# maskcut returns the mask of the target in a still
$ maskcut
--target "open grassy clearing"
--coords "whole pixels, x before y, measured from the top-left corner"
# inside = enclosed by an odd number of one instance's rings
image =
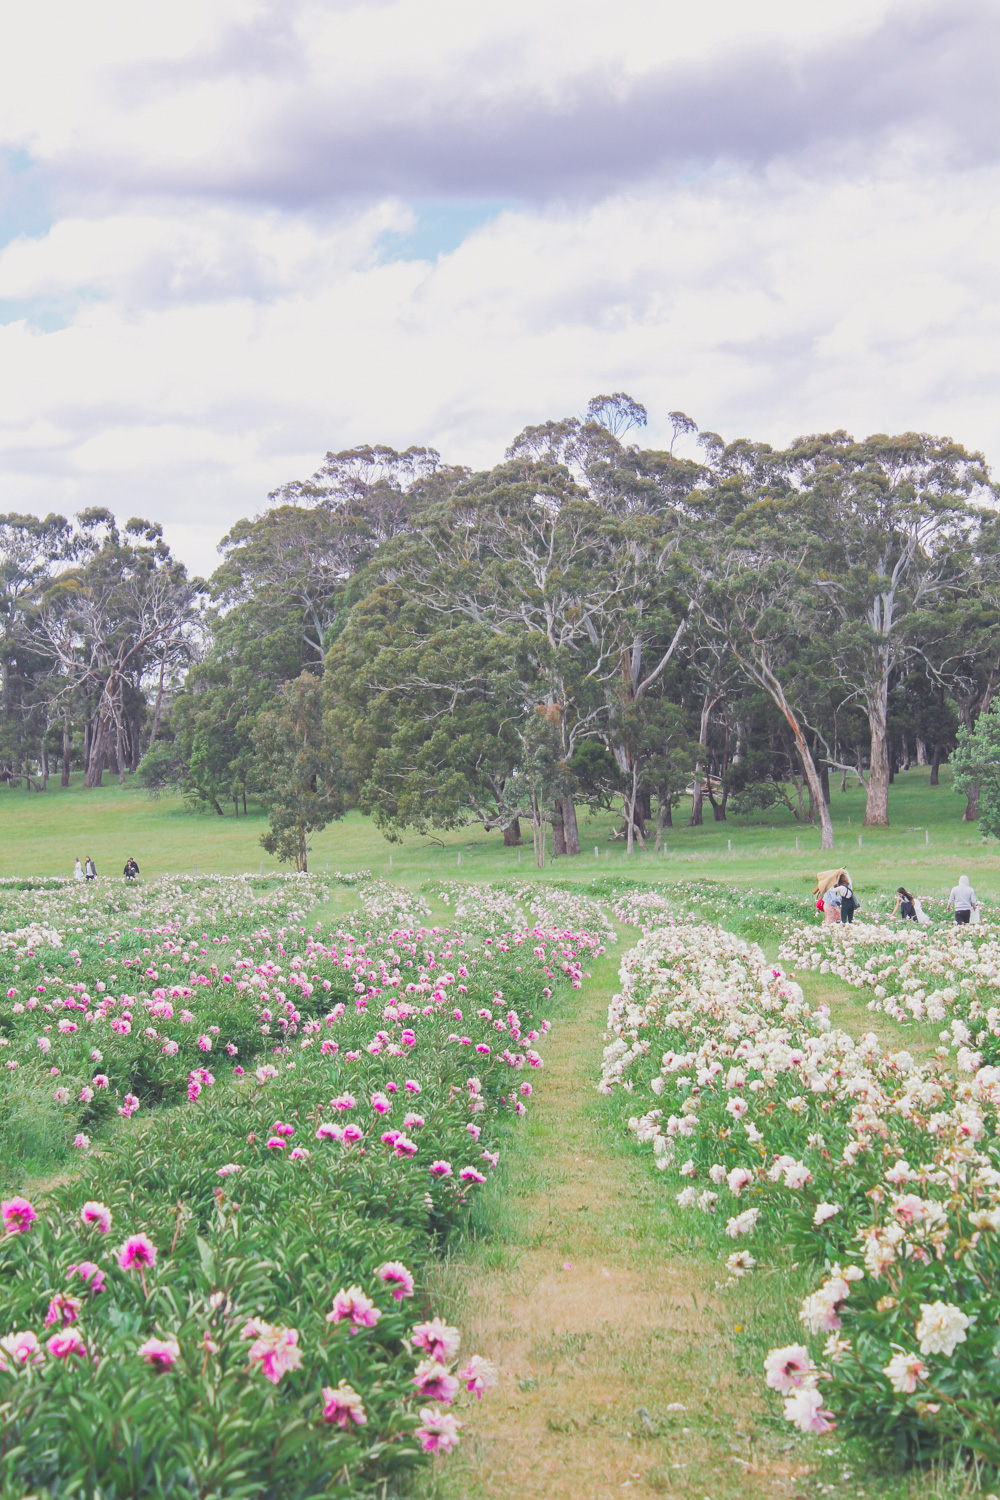
[[[237,873],[278,868],[258,843],[267,821],[258,810],[241,819],[189,812],[176,796],[150,800],[140,789],[111,782],[103,788],[84,792],[77,777],[66,792],[53,781],[45,794],[0,790],[0,875],[70,874],[75,856],[92,853],[100,873],[118,876],[130,852],[146,876],[173,873]],[[831,794],[837,845],[833,858],[847,862],[860,894],[906,884],[923,896],[947,893],[961,868],[988,895],[1000,898],[1000,856],[994,843],[984,844],[977,826],[960,822],[964,801],[952,792],[946,767],[939,788],[929,789],[926,768],[900,773],[890,792],[890,829],[861,831],[865,793],[856,785]],[[795,824],[789,813],[777,813],[769,824],[731,820],[689,829],[684,804],[676,810],[677,826],[667,832],[667,853],[636,852],[629,862],[621,842],[610,837],[619,820],[609,813],[581,816],[582,855],[576,860],[548,860],[543,878],[585,880],[597,874],[625,873],[639,879],[709,878],[738,886],[759,885],[807,896],[818,866],[827,867],[831,856],[820,854],[818,829]],[[363,868],[411,884],[433,879],[494,880],[518,876],[535,879],[529,836],[519,849],[504,849],[499,835],[474,828],[442,833],[438,840],[407,835],[399,845],[389,845],[368,818],[354,812],[314,837],[310,860],[312,870]]]

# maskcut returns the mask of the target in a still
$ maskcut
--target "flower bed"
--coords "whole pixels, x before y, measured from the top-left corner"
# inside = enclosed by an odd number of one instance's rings
[[[460,1350],[459,1334],[432,1317],[421,1288],[427,1261],[460,1224],[499,1160],[506,1123],[526,1111],[548,1021],[537,1010],[560,984],[579,984],[592,935],[535,929],[473,944],[444,931],[388,925],[413,899],[375,888],[363,913],[375,932],[309,933],[304,917],[326,888],[314,880],[262,883],[219,880],[208,889],[169,882],[127,893],[128,908],[102,927],[99,890],[68,887],[40,893],[36,923],[0,954],[4,1125],[43,1107],[78,1151],[71,1176],[45,1189],[5,1196],[0,1259],[7,1294],[0,1350],[0,1416],[10,1493],[119,1496],[359,1496],[377,1493],[386,1477],[458,1442],[460,1400],[475,1400],[493,1381],[488,1364]]]
[[[731,1276],[747,1275],[782,1246],[789,1255],[824,1269],[800,1311],[804,1342],[773,1351],[766,1366],[766,1382],[785,1398],[785,1416],[805,1431],[823,1432],[836,1420],[912,1454],[942,1445],[969,1447],[993,1463],[1000,1461],[1000,1419],[995,1398],[1000,1310],[1000,1149],[997,1136],[1000,1069],[979,1065],[963,1071],[945,1046],[920,1066],[908,1052],[886,1052],[871,1033],[858,1041],[832,1027],[825,1009],[810,1012],[799,989],[757,949],[719,927],[681,924],[649,934],[624,958],[621,991],[609,1010],[609,1037],[599,1091],[615,1096],[639,1145],[652,1151],[681,1209],[695,1216],[707,1244],[725,1257]]]

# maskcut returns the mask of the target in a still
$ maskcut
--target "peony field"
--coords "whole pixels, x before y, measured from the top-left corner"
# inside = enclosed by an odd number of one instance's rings
[[[705,880],[434,879],[410,885],[357,871],[309,874],[161,876],[135,884],[33,877],[2,881],[0,1068],[3,1136],[0,1367],[3,1497],[357,1497],[582,1494],[588,1471],[611,1493],[718,1495],[988,1494],[1000,1461],[996,1376],[1000,1366],[1000,921],[985,901],[979,924],[955,927],[940,900],[927,898],[928,925],[892,920],[889,896],[868,898],[851,927],[822,927],[808,898]]]

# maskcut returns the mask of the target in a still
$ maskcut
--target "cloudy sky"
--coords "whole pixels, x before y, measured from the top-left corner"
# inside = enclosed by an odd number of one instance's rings
[[[117,0],[7,2],[0,66],[0,509],[73,512],[93,503],[157,518],[193,568],[211,570],[218,539],[236,517],[258,511],[275,485],[311,473],[327,450],[366,441],[434,444],[449,461],[489,465],[523,424],[581,411],[592,394],[624,389],[650,408],[650,442],[665,437],[669,410],[685,409],[704,429],[783,442],[806,430],[947,432],[1000,462],[1000,89],[1000,6],[990,3],[842,0],[390,0],[175,0],[167,7]]]

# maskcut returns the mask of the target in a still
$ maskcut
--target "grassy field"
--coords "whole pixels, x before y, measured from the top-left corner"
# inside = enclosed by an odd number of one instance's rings
[[[709,878],[737,885],[765,885],[791,893],[808,893],[818,868],[845,861],[860,892],[905,884],[924,897],[948,891],[960,873],[967,873],[986,896],[1000,897],[1000,850],[995,841],[984,842],[977,826],[960,822],[965,800],[954,794],[945,768],[938,788],[930,789],[925,768],[899,774],[890,793],[890,829],[861,830],[865,792],[857,786],[833,792],[832,811],[837,841],[834,856],[820,854],[818,829],[797,824],[783,811],[769,823],[736,820],[686,827],[686,805],[677,810],[677,827],[667,831],[667,850],[659,855],[637,851],[629,861],[621,842],[610,837],[618,821],[609,813],[581,818],[582,855],[576,860],[548,860],[544,877],[582,880],[619,871],[654,880]],[[139,788],[110,785],[86,792],[76,779],[66,792],[53,782],[45,795],[19,789],[0,791],[0,875],[70,874],[75,856],[92,855],[101,874],[119,875],[127,857],[133,854],[146,876],[174,873],[237,873],[278,868],[258,843],[267,821],[259,811],[241,819],[187,811],[179,797],[150,800]],[[535,875],[529,835],[518,849],[504,849],[499,835],[475,828],[442,834],[438,840],[408,835],[400,845],[390,845],[368,819],[355,812],[313,838],[310,869],[371,870],[393,878],[413,884],[436,878],[493,879]]]

